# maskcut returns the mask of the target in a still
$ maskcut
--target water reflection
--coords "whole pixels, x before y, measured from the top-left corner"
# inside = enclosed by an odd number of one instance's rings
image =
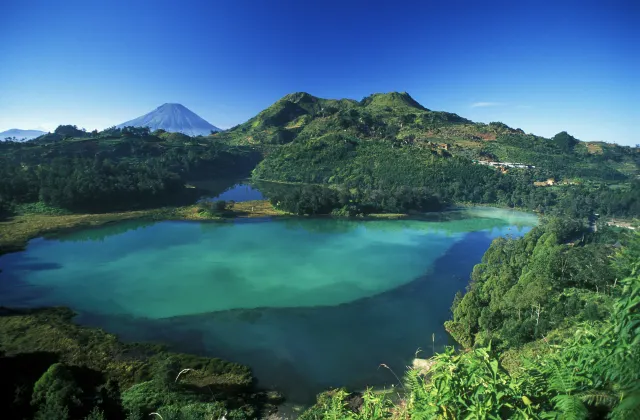
[[[215,179],[217,180],[195,181],[191,181],[190,184],[206,192],[200,200],[212,201],[216,201],[220,200],[240,202],[265,199],[265,197],[258,188],[248,183],[248,181],[243,179],[235,179],[225,180]]]
[[[59,241],[64,242],[104,241],[108,237],[122,234],[151,226],[158,222],[155,221],[138,219],[118,222],[91,228],[87,228],[76,230],[71,230],[67,232],[54,234],[48,234],[44,236],[47,238],[54,238]]]

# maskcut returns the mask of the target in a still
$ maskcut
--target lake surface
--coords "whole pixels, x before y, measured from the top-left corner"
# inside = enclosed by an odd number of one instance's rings
[[[534,215],[487,208],[474,208],[431,215],[427,220],[364,221],[306,218],[270,220],[239,220],[223,223],[169,222],[130,222],[32,240],[25,252],[0,256],[0,305],[13,306],[67,305],[80,313],[78,322],[104,328],[126,340],[148,340],[166,343],[178,350],[220,357],[251,366],[262,387],[279,389],[293,402],[309,404],[317,393],[330,386],[346,386],[357,389],[369,385],[391,385],[396,379],[379,364],[386,363],[400,375],[420,347],[424,358],[432,353],[431,336],[434,332],[436,352],[451,343],[442,325],[450,316],[449,309],[455,293],[465,288],[471,271],[495,237],[507,235],[521,236],[538,222]]]
[[[232,180],[222,179],[220,180],[192,181],[189,183],[207,192],[202,200],[212,201],[216,201],[220,200],[240,202],[266,199],[261,191],[255,187],[249,184],[244,180],[230,179]]]

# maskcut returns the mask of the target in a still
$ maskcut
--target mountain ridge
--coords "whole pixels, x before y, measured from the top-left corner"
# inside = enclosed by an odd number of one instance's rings
[[[170,132],[179,132],[190,136],[209,135],[212,131],[217,132],[222,130],[208,122],[181,104],[177,103],[164,103],[152,111],[144,115],[117,125],[116,128],[123,128],[127,126],[140,127],[148,127],[153,131],[160,129]]]
[[[353,111],[366,113],[382,119],[385,125],[399,125],[401,129],[397,133],[401,138],[413,135],[426,138],[438,138],[444,141],[494,141],[498,136],[511,134],[516,135],[531,136],[541,139],[553,140],[555,136],[548,138],[530,133],[525,133],[521,128],[514,128],[502,122],[481,123],[470,120],[452,112],[431,110],[423,106],[406,92],[373,93],[363,98],[359,101],[351,98],[333,99],[321,98],[302,91],[287,94],[245,122],[230,128],[227,132],[239,134],[251,134],[262,131],[271,135],[277,134],[280,129],[303,131],[306,125],[316,118],[327,119],[336,114],[347,114]],[[606,148],[627,147],[618,145],[614,142],[598,141],[585,141],[576,139],[575,145],[589,147],[592,153],[594,144],[596,153],[600,153],[600,145]],[[285,141],[267,141],[267,143],[286,143],[288,139],[296,136],[285,136]],[[408,133],[414,124],[419,125],[413,133]],[[361,132],[357,134],[371,134]]]
[[[454,137],[464,140],[492,139],[502,133],[525,134],[522,130],[512,128],[502,123],[494,123],[490,124],[476,123],[457,114],[443,111],[434,111],[426,108],[405,92],[374,93],[365,97],[359,101],[352,99],[327,99],[314,96],[306,92],[294,92],[284,96],[245,122],[229,129],[226,133],[238,144],[285,144],[297,138],[317,137],[330,132],[339,132],[364,139],[399,137],[400,141],[418,138],[436,138],[440,141],[446,141]]]
[[[47,133],[41,130],[21,129],[14,128],[1,132],[0,133],[0,141],[2,141],[6,138],[11,138],[15,137],[19,141],[26,141],[40,136]]]
[[[234,145],[248,145],[265,150],[265,158],[253,172],[258,179],[291,182],[334,184],[353,182],[355,174],[364,174],[370,162],[389,163],[394,155],[398,160],[395,164],[407,166],[401,160],[401,155],[411,160],[417,174],[420,167],[433,159],[452,158],[461,165],[476,164],[506,172],[516,167],[538,168],[528,174],[537,182],[552,179],[574,183],[577,178],[614,181],[630,180],[640,174],[638,149],[606,143],[583,142],[563,131],[550,138],[528,133],[519,128],[513,128],[501,122],[477,123],[453,113],[429,110],[405,92],[375,93],[359,101],[351,99],[327,99],[316,97],[306,92],[293,92],[282,97],[247,121],[224,132],[211,135],[212,139]]]

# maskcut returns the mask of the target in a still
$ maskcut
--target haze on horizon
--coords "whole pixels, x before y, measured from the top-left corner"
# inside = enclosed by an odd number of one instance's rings
[[[592,1],[491,2],[454,1],[450,2],[403,1],[399,2],[329,0],[312,4],[292,0],[254,1],[113,1],[100,3],[83,1],[7,0],[0,5],[0,41],[0,132],[12,128],[53,130],[58,124],[74,124],[89,130],[106,128],[143,115],[165,103],[180,103],[215,126],[226,128],[242,123],[286,94],[302,90],[319,97],[360,99],[374,92],[407,91],[426,108],[453,112],[477,122],[501,121],[514,128],[549,137],[564,130],[584,141],[607,141],[630,146],[640,142],[634,126],[640,119],[640,4],[634,0]]]

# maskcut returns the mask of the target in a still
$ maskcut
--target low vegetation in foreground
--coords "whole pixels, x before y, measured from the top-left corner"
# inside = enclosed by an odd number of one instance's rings
[[[72,322],[73,312],[64,308],[17,310],[0,308],[0,368],[2,375],[0,386],[0,402],[4,413],[2,418],[65,419],[148,419],[151,412],[162,412],[165,419],[178,418],[219,418],[226,414],[229,419],[242,419],[255,418],[279,401],[279,395],[258,392],[254,387],[250,368],[221,360],[168,352],[163,346],[142,344],[123,344],[114,336],[98,329],[79,327]]]

